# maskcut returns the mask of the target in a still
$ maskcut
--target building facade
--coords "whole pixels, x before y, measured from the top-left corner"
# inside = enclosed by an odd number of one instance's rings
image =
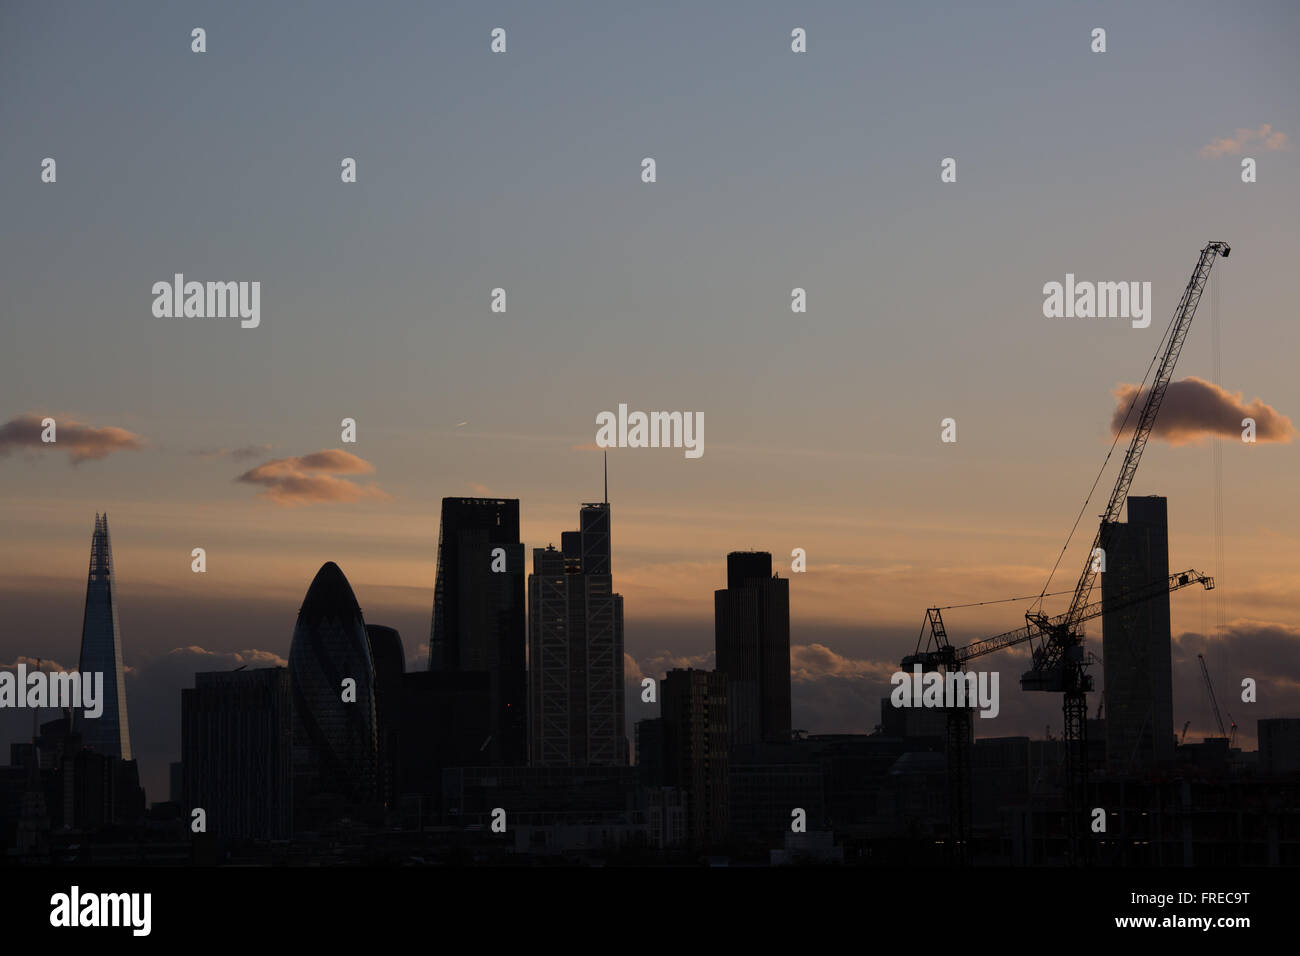
[[[581,506],[579,530],[562,533],[562,548],[533,549],[533,572],[529,577],[529,753],[532,766],[570,767],[587,766],[627,766],[629,757],[625,721],[622,597],[612,590],[609,504],[605,502]]]
[[[251,670],[196,673],[194,688],[182,689],[182,792],[187,820],[195,807],[204,809],[207,831],[222,840],[267,840],[288,838],[292,825],[292,694],[288,668],[276,667]]]
[[[764,552],[733,552],[727,555],[727,588],[715,591],[715,645],[717,670],[727,675],[731,745],[789,741],[791,732],[789,581],[773,575],[771,554]]]
[[[664,763],[664,784],[682,791],[686,794],[688,840],[694,847],[706,847],[724,841],[728,828],[729,785],[728,680],[721,672],[695,669],[673,669],[667,673],[661,687],[661,711],[663,723]]]
[[[369,624],[365,628],[375,673],[375,682],[377,754],[377,789],[380,802],[388,809],[396,809],[398,797],[398,767],[400,748],[400,722],[402,703],[402,687],[405,670],[405,654],[399,632],[391,627]]]
[[[443,498],[430,641],[429,671],[487,674],[489,683],[488,721],[491,731],[485,758],[494,765],[522,765],[527,761],[526,710],[526,625],[524,551],[519,536],[519,499]]]
[[[290,649],[289,666],[293,711],[292,755],[295,829],[310,829],[376,805],[378,749],[373,666],[362,613],[348,581],[335,563],[329,561],[317,572],[300,609]]]
[[[77,724],[85,745],[103,755],[128,760],[133,759],[128,717],[112,551],[106,515],[96,515],[92,541],[78,670],[85,674],[102,672],[104,701],[101,715],[97,719],[83,718]]]
[[[1133,591],[1165,581],[1169,575],[1167,501],[1162,497],[1128,497],[1126,522],[1112,523],[1103,533],[1105,563],[1102,577],[1104,688],[1107,768],[1115,773],[1139,773],[1173,761],[1175,744],[1172,709],[1170,601],[1167,591],[1147,601],[1115,609],[1107,609]]]

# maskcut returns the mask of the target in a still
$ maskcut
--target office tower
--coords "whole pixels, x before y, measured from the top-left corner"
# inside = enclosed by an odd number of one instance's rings
[[[373,666],[362,614],[350,585],[337,565],[328,561],[317,573],[301,606],[291,643],[289,666],[293,708],[293,792],[295,829],[308,829],[375,803],[377,747]],[[354,681],[344,700],[346,680]]]
[[[376,780],[380,803],[393,810],[397,804],[397,790],[399,743],[399,729],[401,712],[402,680],[405,670],[405,655],[399,632],[391,627],[367,624],[365,628],[375,673],[376,733],[378,747]]]
[[[628,752],[624,713],[623,597],[612,592],[609,503],[582,504],[578,530],[562,532],[562,548],[533,549],[533,572],[529,577],[529,755],[533,766],[571,767],[584,766],[627,766]]]
[[[429,671],[488,674],[490,739],[486,745],[486,758],[492,765],[523,765],[527,760],[526,713],[526,627],[524,581],[524,550],[519,538],[519,500],[513,499],[443,498],[430,644]]]
[[[442,790],[442,773],[449,768],[487,765],[487,749],[492,736],[489,720],[490,680],[487,671],[467,672],[418,671],[405,673],[401,678],[397,788],[400,806],[406,822],[415,827],[437,818]]]
[[[193,808],[205,809],[207,831],[222,840],[270,840],[290,837],[292,822],[292,692],[288,668],[272,667],[263,669],[196,673],[194,687],[181,690],[182,762],[171,766],[181,769],[186,804],[183,808],[187,821]]]
[[[673,669],[667,673],[660,689],[664,752],[664,783],[687,794],[688,837],[694,846],[706,846],[722,841],[727,831],[729,761],[728,756],[728,679],[722,672],[693,669]]]
[[[111,544],[106,515],[97,514],[92,539],[79,665],[79,671],[86,674],[102,673],[104,702],[101,716],[96,719],[81,717],[77,723],[85,745],[103,755],[132,760],[132,753],[127,709]]]
[[[715,591],[715,645],[717,670],[726,674],[732,746],[766,742],[782,742],[790,740],[791,724],[789,605],[789,581],[773,576],[771,554],[764,552],[733,552],[727,555],[727,588]]]
[[[1131,591],[1165,581],[1169,575],[1167,509],[1165,497],[1129,497],[1127,501],[1127,523],[1117,522],[1104,529],[1105,566],[1102,574],[1104,679],[1107,768],[1113,772],[1123,773],[1147,771],[1174,758],[1169,594],[1165,591],[1150,600],[1114,610],[1106,609]]]

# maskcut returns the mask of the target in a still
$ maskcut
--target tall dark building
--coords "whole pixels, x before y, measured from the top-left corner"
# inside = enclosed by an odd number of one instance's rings
[[[293,704],[293,757],[294,827],[299,830],[313,828],[376,803],[377,741],[373,666],[362,613],[350,585],[337,565],[329,561],[317,572],[300,609],[290,649],[289,667]],[[355,680],[355,700],[344,700],[344,680]]]
[[[485,747],[487,761],[494,765],[523,765],[527,760],[526,716],[526,638],[524,552],[519,536],[519,499],[443,498],[430,643],[429,671],[470,673],[480,672],[488,674],[491,736]]]
[[[402,681],[405,670],[405,655],[399,632],[391,627],[367,624],[365,628],[375,673],[377,760],[376,780],[379,799],[386,808],[395,809],[397,805],[398,762],[400,749],[399,734],[402,703]]]
[[[563,532],[561,551],[551,547],[533,550],[534,569],[529,578],[529,753],[532,766],[627,766],[629,758],[625,722],[622,596],[612,591],[609,503],[582,504],[578,531]]]
[[[292,825],[292,698],[289,671],[283,667],[195,674],[195,688],[182,689],[182,760],[179,766],[184,780],[181,790],[186,795],[185,817],[188,821],[193,807],[205,810],[207,831],[222,840],[263,840],[288,838]]]
[[[106,515],[97,514],[92,539],[79,665],[79,671],[86,674],[102,672],[104,702],[101,716],[95,719],[78,718],[77,727],[85,745],[103,755],[131,760],[132,755],[125,689],[112,552]]]
[[[401,680],[397,790],[403,815],[412,826],[436,818],[442,791],[442,774],[447,768],[483,766],[487,763],[486,753],[492,734],[489,724],[490,677],[486,671],[467,672],[418,671],[405,673]]]
[[[687,837],[693,845],[701,848],[724,840],[728,828],[729,782],[728,731],[728,680],[722,672],[693,669],[672,669],[665,675],[660,694],[663,734],[663,784],[683,791],[687,797]]]
[[[782,742],[790,740],[791,728],[789,581],[773,575],[771,554],[764,552],[733,552],[727,555],[727,588],[715,591],[715,643],[717,671],[727,674],[727,693],[730,710],[730,738],[733,746],[765,742]]]
[[[636,763],[639,769],[639,780],[642,786],[648,788],[659,788],[665,786],[665,757],[664,724],[662,717],[639,720],[635,725],[636,743]]]
[[[1174,759],[1174,735],[1172,709],[1170,606],[1168,593],[1163,591],[1155,598],[1115,610],[1106,608],[1132,591],[1164,581],[1169,575],[1167,505],[1165,497],[1129,497],[1127,501],[1127,523],[1117,522],[1104,529],[1105,563],[1102,579],[1103,621],[1103,653],[1107,768],[1115,773],[1144,772]]]

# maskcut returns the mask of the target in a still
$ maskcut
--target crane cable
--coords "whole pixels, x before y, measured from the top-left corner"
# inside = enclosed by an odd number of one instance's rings
[[[1213,436],[1214,488],[1213,514],[1216,575],[1221,582],[1224,571],[1224,542],[1223,473],[1222,440],[1220,436]],[[1211,295],[1212,365],[1215,385],[1221,389],[1220,309],[1219,305],[1220,279],[1216,273],[1211,279]],[[1226,597],[1220,590],[1216,597],[1216,630],[1222,632],[1226,627]]]
[[[938,610],[944,610],[965,608],[996,604],[1030,600],[1037,597],[1050,596],[1056,596],[1068,593],[1072,593],[1072,590],[1063,590],[1044,595],[1032,595],[964,604],[944,606],[936,608]]]

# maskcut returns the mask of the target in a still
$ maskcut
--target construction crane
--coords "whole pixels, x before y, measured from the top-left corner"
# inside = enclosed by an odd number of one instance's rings
[[[1111,527],[1118,521],[1132,483],[1215,260],[1218,256],[1229,257],[1231,249],[1226,242],[1211,241],[1204,247],[1158,349],[1159,363],[1134,427],[1131,440],[1086,560],[1066,613],[1050,618],[1040,607],[1026,611],[1026,628],[1012,634],[1024,633],[1032,648],[1032,668],[1021,676],[1021,689],[1063,693],[1066,817],[1067,843],[1074,862],[1082,861],[1082,810],[1086,801],[1087,773],[1086,744],[1086,695],[1094,686],[1087,669],[1094,659],[1084,651],[1081,628],[1089,609],[1096,576],[1101,570],[1098,555],[1104,555],[1110,540]],[[989,651],[1010,645],[995,638]],[[1140,387],[1133,397],[1133,405],[1144,392]],[[942,620],[930,620],[933,636],[935,623],[942,628]],[[948,642],[941,629],[942,645]]]
[[[1235,734],[1237,727],[1236,722],[1232,719],[1231,714],[1228,715],[1231,726],[1231,733],[1225,727],[1213,688],[1207,665],[1203,654],[1197,653],[1203,678],[1220,736],[1228,740],[1230,749],[1235,739]]]
[[[1186,735],[1190,727],[1191,720],[1187,720],[1185,724],[1180,736],[1179,741],[1180,746],[1185,743]]]
[[[923,672],[938,671],[952,673],[963,671],[968,661],[1032,640],[1040,635],[1038,624],[1028,625],[997,635],[980,639],[963,647],[953,647],[948,640],[940,607],[928,608],[915,652],[903,658],[901,665],[904,669],[920,666]],[[968,751],[972,726],[972,712],[969,706],[946,708],[946,746],[949,788],[950,842],[952,851],[959,861],[964,859],[970,820],[970,759]],[[1095,601],[1080,610],[1077,620],[1082,622],[1096,618],[1105,612],[1125,608],[1179,590],[1192,584],[1199,584],[1207,590],[1215,588],[1214,579],[1192,568],[1129,592],[1114,602]],[[1058,626],[1067,616],[1063,614],[1046,620],[1049,627]]]
[[[1086,801],[1087,773],[1086,742],[1086,693],[1093,689],[1081,628],[1100,566],[1096,556],[1105,556],[1113,525],[1120,519],[1121,513],[1211,271],[1217,256],[1229,257],[1231,249],[1227,242],[1211,241],[1200,251],[1199,259],[1162,340],[1164,350],[1135,425],[1133,435],[1076,586],[1069,610],[1056,618],[1049,618],[1040,610],[1026,612],[1027,624],[1039,631],[1032,654],[1032,668],[1021,677],[1022,690],[1063,693],[1067,840],[1075,862],[1082,862],[1082,810]],[[1135,404],[1143,392],[1140,388],[1133,398]]]

